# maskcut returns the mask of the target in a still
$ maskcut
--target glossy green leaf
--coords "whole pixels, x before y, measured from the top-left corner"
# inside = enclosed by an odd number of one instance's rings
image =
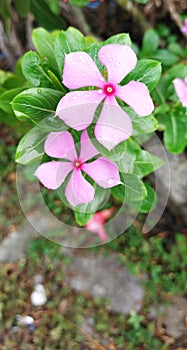
[[[31,162],[36,159],[41,157],[44,153],[44,147],[43,147],[45,140],[47,136],[50,132],[57,132],[62,131],[67,129],[67,126],[57,117],[51,119],[51,117],[49,117],[44,119],[25,135],[21,140],[17,148],[16,155],[16,162],[22,164],[26,164]]]
[[[59,15],[53,13],[48,5],[47,5],[45,0],[30,0],[30,3],[31,11],[34,15],[35,19],[40,25],[48,30],[63,29],[65,25],[65,23],[62,17]]]
[[[148,151],[141,150],[137,152],[135,164],[136,166],[136,171],[141,175],[139,176],[144,177],[146,176],[157,169],[163,164],[161,159],[148,152]]]
[[[158,123],[156,119],[151,115],[145,117],[141,117],[136,114],[135,112],[128,107],[124,107],[125,112],[130,116],[133,128],[133,136],[135,137],[142,134],[149,134],[153,132],[157,129]]]
[[[165,116],[164,121],[165,125],[164,138],[164,142],[167,149],[172,153],[178,153],[182,152],[185,148],[187,143],[186,141],[187,125],[186,121],[183,120],[183,116],[185,115],[185,112],[183,108],[172,111],[166,115]]]
[[[114,198],[120,202],[122,202],[122,204],[125,200],[125,186],[123,185],[119,185],[111,188],[111,193]]]
[[[129,203],[138,201],[143,200],[147,193],[143,181],[133,174],[122,174],[122,178],[125,186],[125,201],[127,204]]]
[[[85,50],[86,46],[86,42],[84,37],[82,33],[75,28],[69,27],[67,31],[63,31],[61,32],[57,35],[54,47],[54,52],[58,66],[59,73],[61,78],[62,76],[64,64],[64,60],[65,54],[72,52]]]
[[[156,194],[154,190],[148,183],[144,183],[147,193],[146,197],[143,200],[141,205],[140,212],[145,214],[151,212],[149,211],[153,210],[157,202],[157,198]]]
[[[33,30],[32,39],[35,46],[42,60],[42,61],[46,63],[46,67],[56,74],[57,76],[58,74],[58,67],[54,51],[55,36],[54,36],[43,28],[38,28]]]
[[[168,50],[164,49],[161,49],[156,52],[157,53],[152,54],[152,58],[161,62],[163,65],[168,66],[172,66],[176,64],[179,60],[179,58],[176,54],[172,53]]]
[[[93,143],[96,148],[100,154],[106,157],[111,160],[116,161],[121,159],[124,155],[127,146],[126,141],[124,141],[119,144],[114,148],[111,150],[110,151],[101,144],[99,143],[95,137],[94,132],[95,125],[93,123],[87,130],[92,143]]]
[[[22,62],[22,67],[23,73],[26,78],[30,83],[32,86],[37,87],[43,87],[50,88],[54,87],[53,83],[48,75],[44,69],[40,58],[38,54],[32,51],[28,51],[23,57]]]
[[[134,164],[136,157],[137,156],[133,153],[128,149],[127,149],[124,154],[122,158],[118,161],[116,163],[118,168],[120,172],[127,173],[132,173],[134,168]]]
[[[129,34],[125,33],[120,33],[122,34],[117,34],[112,36],[106,40],[104,41],[103,45],[111,44],[115,44],[126,45],[131,46],[131,40]]]
[[[154,29],[148,29],[145,33],[143,39],[141,54],[143,56],[148,56],[157,50],[159,45],[159,37],[157,33]]]
[[[33,88],[24,91],[14,98],[12,105],[15,114],[19,120],[27,120],[35,124],[41,121],[44,117],[54,116],[56,109],[57,105],[63,94],[62,92],[56,90],[45,88]]]
[[[136,66],[134,70],[122,81],[122,85],[126,84],[130,81],[133,80],[137,81],[142,82],[147,86],[150,91],[154,89],[158,83],[158,82],[160,78],[162,69],[161,67],[161,63],[150,59],[143,59],[138,61]]]
[[[95,212],[102,208],[102,204],[107,193],[107,190],[95,185],[95,195],[93,201],[92,201],[89,203],[80,205],[75,208],[75,218],[78,225],[83,226],[91,219]]]
[[[6,91],[2,94],[0,96],[0,107],[5,113],[9,114],[13,114],[13,109],[12,111],[11,103],[14,97],[16,96],[24,90],[24,88],[16,88],[8,91]]]

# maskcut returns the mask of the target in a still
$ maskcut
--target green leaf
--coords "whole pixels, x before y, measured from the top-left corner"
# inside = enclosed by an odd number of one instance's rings
[[[65,95],[68,92],[66,88],[64,86],[59,80],[56,76],[52,71],[48,70],[48,74],[50,78],[53,83],[53,85],[56,89],[62,91]]]
[[[20,120],[27,120],[35,124],[41,121],[44,117],[54,116],[58,102],[63,97],[63,93],[59,91],[47,88],[33,88],[24,91],[15,97],[12,103],[12,107],[16,116]]]
[[[32,39],[35,46],[42,60],[42,61],[46,63],[46,67],[53,72],[58,76],[58,69],[57,62],[55,56],[54,49],[55,37],[43,28],[38,28],[33,30]]]
[[[0,96],[0,107],[5,113],[9,114],[13,114],[12,107],[11,108],[11,103],[14,97],[16,96],[24,90],[24,88],[16,88],[5,92]]]
[[[145,117],[141,117],[139,116],[133,111],[128,107],[124,107],[125,112],[130,116],[132,122],[133,130],[133,136],[135,137],[142,134],[149,134],[153,132],[157,129],[158,123],[156,119],[151,115]]]
[[[145,177],[146,176],[157,169],[163,164],[161,159],[146,151],[142,150],[141,150],[137,152],[135,164],[136,166],[136,168],[141,177]]]
[[[58,118],[54,118],[52,121],[50,117],[44,119],[25,135],[21,140],[17,148],[16,155],[16,162],[22,164],[27,164],[38,158],[40,158],[44,153],[44,147],[43,147],[45,140],[47,136],[50,132],[57,132],[62,131],[67,129],[67,126]]]
[[[32,51],[29,51],[23,56],[22,61],[22,69],[23,73],[26,78],[30,83],[32,86],[37,87],[42,86],[40,87],[52,88],[53,84],[50,78],[47,74],[42,66],[42,63],[40,58],[38,54]]]
[[[131,46],[132,43],[130,38],[129,34],[125,33],[120,33],[122,34],[117,34],[112,36],[105,41],[103,42],[103,46],[106,45],[111,44],[115,44],[126,45]]]
[[[62,17],[55,14],[51,11],[50,7],[46,4],[45,0],[30,0],[30,3],[31,11],[34,15],[35,18],[39,25],[40,25],[48,30],[63,29],[65,25],[65,23]]]
[[[123,181],[125,186],[125,201],[127,204],[133,202],[137,202],[141,200],[143,200],[146,195],[147,194],[146,189],[142,181],[138,177],[133,174],[122,174]]]
[[[186,56],[185,52],[181,45],[177,43],[171,43],[168,48],[171,53],[175,54],[180,57],[183,58],[187,57]]]
[[[84,51],[86,47],[86,42],[84,37],[82,33],[76,29],[71,27],[69,27],[67,31],[63,31],[57,35],[54,47],[54,52],[58,66],[58,70],[61,78],[62,74],[64,65],[64,60],[65,54],[66,54],[77,51]]]
[[[160,62],[155,61],[150,59],[143,59],[138,61],[136,66],[134,70],[130,73],[128,75],[122,82],[121,84],[123,85],[128,83],[129,81],[133,80],[137,81],[142,82],[147,86],[150,91],[152,91],[156,86],[157,85],[161,75],[161,71],[162,71]]]
[[[163,49],[161,49],[156,52],[157,53],[152,54],[152,58],[161,62],[163,65],[168,66],[172,66],[176,64],[179,60],[179,57],[175,54],[171,53],[169,50]]]
[[[111,192],[112,196],[120,202],[124,202],[125,198],[125,186],[123,185],[119,185],[111,188]]]
[[[20,17],[26,17],[28,15],[30,8],[30,0],[14,0],[15,2],[16,10],[18,13]]]
[[[13,76],[13,74],[9,72],[7,72],[3,70],[0,69],[0,86],[4,84],[4,83],[8,78]]]
[[[164,140],[165,145],[168,150],[172,153],[176,153],[174,154],[180,153],[185,149],[186,145],[186,140],[187,126],[186,121],[183,120],[185,113],[183,108],[172,111],[166,115],[163,122],[165,123]]]
[[[136,157],[136,155],[134,153],[127,149],[127,151],[125,151],[123,158],[116,162],[118,168],[120,172],[127,173],[132,173],[134,168],[134,164]]]
[[[75,218],[78,225],[83,226],[93,217],[94,213],[100,209],[101,209],[102,205],[103,202],[104,204],[104,199],[106,195],[107,191],[104,189],[100,187],[95,185],[94,187],[95,189],[95,195],[93,201],[92,201],[89,203],[80,205],[75,208]]]
[[[154,190],[148,183],[144,183],[144,184],[146,188],[147,194],[143,201],[141,205],[140,212],[145,214],[151,212],[149,211],[153,210],[157,202],[157,198],[156,194]]]
[[[88,128],[87,130],[91,141],[96,148],[100,154],[111,160],[116,161],[121,159],[124,155],[127,146],[126,141],[124,141],[119,144],[111,150],[110,151],[97,141],[95,137],[94,130],[95,126],[96,125],[92,124]]]
[[[0,11],[3,17],[7,19],[11,17],[11,0],[1,0],[0,3]]]
[[[70,0],[70,3],[74,5],[79,7],[83,7],[87,5],[88,4],[88,0]]]
[[[148,29],[145,33],[143,39],[143,41],[141,53],[144,56],[148,56],[153,53],[158,49],[159,43],[159,37],[156,31],[152,29]]]

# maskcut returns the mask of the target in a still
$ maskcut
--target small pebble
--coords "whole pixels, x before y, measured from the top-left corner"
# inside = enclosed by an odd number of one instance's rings
[[[46,298],[45,290],[43,285],[39,283],[40,284],[36,284],[35,288],[32,294],[31,295],[31,301],[32,305],[36,306],[40,306],[44,305],[47,301],[47,296]]]

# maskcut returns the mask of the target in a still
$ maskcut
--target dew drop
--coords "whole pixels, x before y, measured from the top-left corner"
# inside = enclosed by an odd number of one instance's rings
[[[97,92],[99,92],[97,93],[101,95],[103,92],[100,88]]]
[[[120,62],[118,62],[115,64],[117,68],[118,67],[120,66]]]
[[[111,185],[114,183],[114,179],[113,178],[109,178],[107,181],[108,184]]]
[[[106,80],[102,77],[100,77],[100,81],[104,82]]]
[[[109,57],[109,62],[112,62],[113,60],[112,56],[110,59]]]

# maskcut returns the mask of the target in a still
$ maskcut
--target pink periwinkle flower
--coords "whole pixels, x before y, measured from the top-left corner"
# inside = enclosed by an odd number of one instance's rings
[[[101,112],[95,127],[95,137],[99,142],[109,149],[113,148],[119,143],[129,138],[132,134],[132,124],[128,115],[117,103],[116,98],[120,99],[130,106],[139,116],[145,116],[150,114],[153,110],[154,106],[148,90],[145,84],[141,82],[131,81],[124,86],[120,86],[120,82],[135,68],[137,62],[137,58],[133,50],[128,45],[113,44],[109,44],[104,46],[99,50],[98,55],[99,60],[105,67],[107,71],[107,79],[102,75],[92,58],[85,52],[73,52],[66,55],[63,74],[63,84],[70,89],[76,89],[92,87],[92,90],[80,91],[72,91],[66,94],[60,101],[57,107],[56,116],[60,117],[66,124],[74,129],[79,130],[85,129],[92,123],[96,109],[102,100],[104,100],[104,105]]]
[[[85,178],[82,174],[82,171],[89,176],[100,186],[104,188],[110,188],[121,183],[118,169],[113,162],[102,156],[95,160],[87,163],[87,161],[98,155],[98,152],[91,142],[89,138],[86,130],[82,132],[80,144],[81,146],[80,155],[78,156],[72,135],[67,131],[57,132],[53,132],[49,134],[45,142],[44,148],[46,153],[50,156],[56,158],[62,158],[64,161],[51,161],[41,164],[36,170],[35,174],[41,183],[46,187],[53,190],[60,187],[70,172],[71,174],[65,190],[65,195],[69,203],[74,206],[92,201],[94,199],[95,191],[93,187]]]
[[[187,77],[183,80],[179,78],[176,78],[173,82],[175,89],[177,95],[181,103],[184,107],[187,107]]]
[[[182,26],[181,31],[186,37],[187,35],[187,17],[184,21],[184,25]]]
[[[107,239],[107,233],[104,227],[104,225],[107,219],[110,218],[116,208],[112,207],[110,209],[106,209],[102,211],[98,212],[97,211],[94,215],[85,226],[85,228],[94,233],[98,235],[102,243],[104,243]]]

